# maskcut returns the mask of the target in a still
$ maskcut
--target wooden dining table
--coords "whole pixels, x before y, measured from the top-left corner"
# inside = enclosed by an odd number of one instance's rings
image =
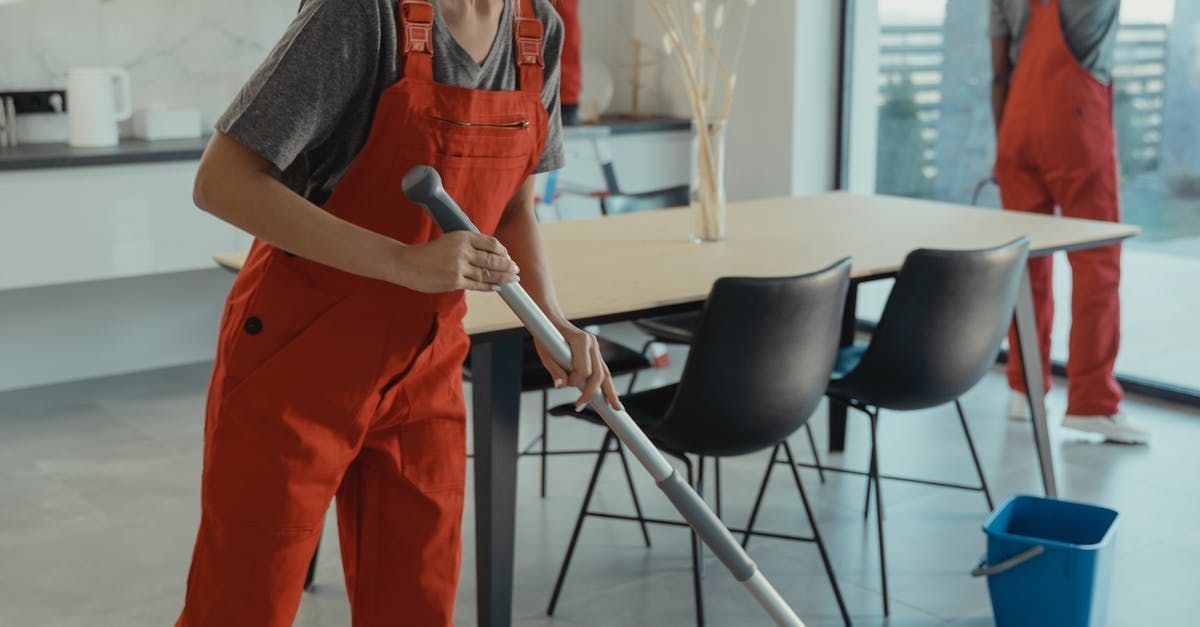
[[[692,243],[693,213],[685,208],[544,224],[541,228],[560,303],[566,315],[578,324],[598,324],[700,308],[716,278],[728,276],[789,276],[816,271],[847,255],[852,258],[854,285],[895,275],[909,252],[917,248],[976,249],[1000,245],[1022,236],[1031,238],[1031,256],[1116,244],[1140,232],[1136,226],[1010,212],[905,198],[833,192],[806,196],[771,198],[729,204],[726,238],[719,242]],[[508,626],[511,622],[519,410],[523,328],[501,300],[490,293],[469,293],[465,328],[472,338],[471,366],[474,451],[477,617],[480,627]],[[1057,496],[1029,281],[1025,276],[1013,317],[1032,410],[1033,453],[1038,461],[1045,494]],[[855,290],[851,291],[842,333],[843,344],[851,342],[856,327]],[[845,415],[831,408],[831,447],[840,448],[844,434]],[[216,256],[219,264],[236,270],[246,258],[242,252]]]

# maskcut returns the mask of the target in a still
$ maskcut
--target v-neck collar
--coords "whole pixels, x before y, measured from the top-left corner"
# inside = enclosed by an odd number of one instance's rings
[[[503,46],[500,45],[501,38],[512,32],[512,9],[514,0],[504,0],[504,4],[497,29],[492,43],[482,62],[477,62],[474,58],[456,39],[446,23],[438,2],[433,2],[435,9],[434,13],[435,25],[446,35],[446,39],[450,42],[450,50],[446,51],[454,55],[464,63],[464,67],[468,69],[475,81],[487,73],[495,64]],[[436,49],[433,54],[439,54]]]

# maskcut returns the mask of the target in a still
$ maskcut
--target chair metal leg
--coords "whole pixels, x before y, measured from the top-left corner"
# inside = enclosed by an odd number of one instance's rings
[[[705,500],[705,471],[707,459],[701,455],[698,459],[698,470],[696,483],[694,485],[695,489],[701,500]],[[706,567],[702,558],[699,564],[700,577],[706,576]],[[703,545],[698,544],[701,557],[703,557]],[[695,535],[693,539],[699,542]]]
[[[307,591],[312,589],[315,577],[315,572],[317,565],[320,548],[320,532],[318,532],[318,539],[306,573],[303,589]]]
[[[627,461],[624,448],[620,441],[616,439],[617,453],[623,468],[638,521],[640,524],[646,547],[651,547],[651,541],[648,532],[648,525],[646,521],[634,483],[633,476]]]
[[[694,600],[696,612],[696,621],[697,627],[705,627],[705,618],[703,598],[701,546],[700,541],[694,530],[689,527],[691,549],[694,593]],[[683,460],[686,466],[689,483],[693,485],[698,493],[702,495],[702,479],[693,483],[693,470],[691,462],[684,455]],[[703,458],[700,458],[700,469],[701,475],[703,470]]]
[[[806,422],[805,427],[806,434],[810,445],[810,449],[814,459],[814,464],[818,473],[819,479],[822,484],[826,484],[826,480],[824,470],[812,430],[811,426],[811,422]]]
[[[981,487],[988,505],[989,511],[993,510],[994,506],[992,498],[973,440],[960,400],[956,399],[954,403],[959,417],[960,421],[980,482]]]
[[[744,549],[747,545],[752,533],[769,480],[774,467],[777,461],[780,445],[776,445],[772,452],[765,471],[763,479],[761,483],[743,536],[742,543]]]
[[[876,521],[879,549],[881,578],[883,595],[883,607],[885,617],[890,615],[890,608],[887,578],[886,555],[884,540],[883,517],[883,503],[881,495],[881,485],[877,450],[878,446],[877,438],[878,422],[879,413],[870,414],[871,428],[871,471],[874,480]]]
[[[572,534],[564,560],[557,578],[550,602],[547,609],[547,614],[552,616],[555,610],[576,545],[594,493],[595,487],[611,442],[614,437],[611,431],[606,431],[602,445],[598,454],[595,466],[588,485]]]
[[[720,458],[714,456],[715,481],[714,490],[715,494],[716,514],[718,518],[722,518],[722,506],[721,473]]]
[[[781,444],[784,451],[808,519],[813,533],[813,537],[817,545],[829,580],[834,592],[844,623],[847,627],[851,627],[851,620],[825,546],[819,530],[818,524],[813,513],[809,502],[793,455],[789,444],[785,441]]]
[[[540,441],[541,445],[540,462],[540,495],[542,499],[545,499],[547,493],[548,459],[547,453],[548,449],[548,390],[542,389],[542,395],[541,418],[541,430]]]
[[[868,473],[863,511],[863,520],[866,521],[869,515],[872,491],[876,473],[874,452],[872,452],[868,469]]]
[[[627,389],[626,394],[630,394],[633,393],[636,382],[641,370],[636,370],[632,373]],[[640,352],[641,356],[645,357],[648,350],[655,341],[653,338],[645,342]]]

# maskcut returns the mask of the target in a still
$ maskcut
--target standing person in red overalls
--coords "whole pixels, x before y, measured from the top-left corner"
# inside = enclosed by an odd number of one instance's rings
[[[1118,175],[1113,124],[1111,68],[1121,0],[992,0],[990,32],[994,75],[992,101],[998,132],[998,145],[995,172],[1005,209],[1051,214],[1058,210],[1066,217],[1119,221]],[[1068,367],[1068,404],[1064,427],[1101,434],[1111,441],[1146,444],[1150,435],[1130,422],[1119,409],[1123,391],[1113,375],[1119,342],[1120,245],[1068,252],[1073,279]],[[1054,313],[1051,257],[1040,257],[1029,262],[1045,386],[1050,386],[1050,336]],[[1014,420],[1026,417],[1027,405],[1018,357],[1012,352],[1007,374],[1014,393],[1009,414]],[[1010,334],[1010,346],[1016,346],[1015,337]]]
[[[564,23],[564,38],[561,62],[561,85],[560,92],[563,123],[567,125],[579,124],[579,102],[582,86],[581,46],[582,42],[581,26],[579,14],[579,0],[552,0]]]
[[[450,626],[459,571],[465,468],[465,414],[460,372],[470,344],[461,324],[465,312],[463,289],[488,290],[517,276],[570,342],[574,359],[570,374],[545,361],[557,383],[602,390],[614,406],[618,399],[593,337],[567,322],[557,304],[534,217],[533,174],[562,166],[558,86],[562,24],[547,0],[306,0],[291,27],[221,119],[199,168],[194,193],[198,206],[258,236],[227,300],[208,400],[202,482],[202,514],[179,625],[187,627],[283,627],[291,624],[329,502],[336,496],[339,535],[353,626]],[[442,234],[420,208],[404,199],[401,177],[418,163],[432,165],[484,235]]]

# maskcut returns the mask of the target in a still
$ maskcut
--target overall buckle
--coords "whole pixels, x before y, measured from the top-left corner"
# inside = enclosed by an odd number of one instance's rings
[[[423,0],[402,0],[401,5],[401,18],[404,28],[404,52],[418,52],[428,54],[432,54],[432,33],[434,14],[434,10],[431,4]]]
[[[522,65],[532,65],[544,67],[544,61],[542,48],[543,26],[540,20],[533,18],[516,17],[516,39],[518,63]]]

